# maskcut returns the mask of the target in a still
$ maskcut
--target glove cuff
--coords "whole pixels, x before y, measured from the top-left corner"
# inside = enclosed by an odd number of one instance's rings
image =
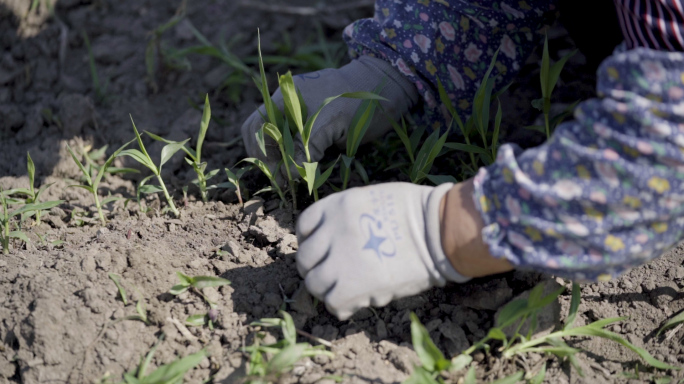
[[[446,280],[459,283],[468,282],[471,278],[463,276],[455,270],[450,261],[444,253],[441,238],[440,211],[440,206],[443,196],[450,191],[454,184],[452,183],[444,183],[434,188],[428,197],[427,204],[425,208],[426,232],[426,241],[429,252],[435,267]]]

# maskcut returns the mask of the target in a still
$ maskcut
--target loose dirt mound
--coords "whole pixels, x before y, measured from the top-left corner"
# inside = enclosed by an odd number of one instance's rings
[[[0,383],[76,383],[115,382],[138,365],[141,357],[165,335],[151,364],[156,367],[205,348],[211,355],[186,376],[186,382],[201,383],[210,378],[216,383],[238,382],[244,378],[248,359],[241,349],[254,341],[254,329],[248,323],[266,317],[277,317],[279,308],[291,312],[298,328],[333,343],[334,359],[322,357],[301,360],[283,382],[332,383],[335,375],[347,382],[397,383],[407,378],[419,360],[410,345],[409,312],[416,312],[441,350],[453,356],[483,337],[493,324],[495,310],[547,277],[518,272],[436,290],[394,302],[385,308],[360,311],[351,321],[339,322],[307,294],[293,264],[297,243],[293,233],[294,215],[274,201],[251,200],[245,209],[236,204],[233,191],[215,193],[210,203],[182,200],[181,188],[193,177],[179,156],[166,166],[165,175],[183,212],[179,220],[159,213],[159,197],[148,198],[145,203],[154,209],[144,214],[134,201],[108,207],[109,223],[104,227],[84,222],[72,213],[92,210],[92,201],[85,191],[66,187],[80,176],[65,148],[111,145],[108,153],[132,137],[128,113],[134,116],[137,126],[177,140],[195,136],[201,114],[187,102],[199,102],[209,91],[215,118],[205,146],[210,169],[233,164],[245,155],[237,138],[240,123],[260,104],[256,88],[247,84],[235,95],[218,91],[226,75],[225,65],[207,56],[192,56],[190,70],[160,69],[155,78],[159,92],[154,93],[144,65],[148,32],[171,19],[180,3],[161,0],[141,2],[59,0],[52,18],[43,5],[27,16],[29,0],[0,0],[0,128],[0,186],[4,189],[27,186],[25,154],[29,150],[36,164],[40,184],[54,182],[43,198],[67,201],[49,213],[42,224],[26,230],[33,241],[0,258]],[[684,308],[680,287],[684,284],[684,252],[679,248],[613,282],[585,285],[578,324],[613,316],[629,317],[610,329],[674,366],[684,364],[684,352],[678,334],[666,339],[654,336],[661,322]],[[256,29],[260,26],[265,53],[276,53],[286,32],[295,46],[311,39],[314,19],[237,7],[229,2],[197,1],[188,5],[187,18],[165,34],[162,43],[177,48],[196,44],[187,19],[212,41],[238,39],[232,50],[241,58],[255,55]],[[638,368],[641,381],[652,377],[631,352],[609,341],[595,339],[570,341],[570,345],[588,349],[580,358],[585,378],[558,360],[549,365],[546,382],[622,382]],[[203,298],[189,291],[176,297],[167,292],[177,282],[176,274],[219,276],[233,281],[231,285],[204,290],[208,298],[219,305],[214,329],[185,326],[188,315],[206,313],[209,308]],[[521,367],[532,370],[547,357],[533,354],[513,361],[501,360],[493,350],[491,355],[475,353],[479,380],[494,380]],[[537,85],[536,59],[532,57],[508,101],[509,110],[526,109]],[[364,7],[318,17],[326,32],[339,36],[340,29],[353,19],[370,15],[371,9]],[[571,78],[585,80],[561,97],[566,103],[588,95],[592,78],[577,59],[570,67]],[[135,198],[135,182],[128,178],[108,177],[101,191],[126,198]],[[560,324],[569,306],[569,290],[545,314],[551,325]],[[88,34],[103,93],[93,88],[82,31]],[[135,313],[134,302],[142,302],[150,322],[116,320]],[[125,307],[109,275],[118,274],[131,302]],[[509,119],[509,125],[530,123],[531,114]],[[43,243],[37,235],[66,242],[60,246]],[[263,180],[251,179],[247,186],[255,190],[263,186]],[[462,373],[447,379],[457,382]]]

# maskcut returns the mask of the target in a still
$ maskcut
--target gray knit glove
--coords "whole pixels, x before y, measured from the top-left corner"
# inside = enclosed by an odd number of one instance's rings
[[[316,203],[302,213],[297,224],[299,247],[296,259],[298,270],[311,294],[325,302],[328,310],[342,320],[349,318],[354,312],[369,305],[383,306],[395,299],[420,293],[433,286],[444,286],[447,281],[462,282],[469,280],[458,273],[444,254],[441,243],[439,209],[442,198],[454,184],[443,184],[437,187],[419,186],[407,183],[387,183],[366,187],[356,188],[329,196]]]
[[[310,114],[315,112],[326,98],[349,92],[367,91],[372,92],[384,82],[380,95],[390,101],[380,103],[390,117],[396,121],[418,101],[419,96],[416,88],[411,82],[389,63],[383,60],[367,56],[363,56],[338,69],[328,69],[306,74],[294,76],[295,86],[300,90]],[[326,149],[335,144],[343,148],[346,143],[346,134],[350,124],[362,100],[356,99],[341,98],[334,101],[322,110],[313,127],[309,145],[312,162],[321,160]],[[244,143],[249,156],[261,159],[272,169],[282,159],[276,144],[267,137],[267,157],[259,148],[255,135],[264,123],[262,116],[267,115],[263,105],[248,118],[241,128]],[[362,143],[369,142],[382,136],[391,129],[391,125],[383,114],[377,111],[369,127]],[[306,160],[301,140],[295,140],[295,160],[300,164]],[[274,103],[283,111],[283,98],[279,88],[272,96]]]

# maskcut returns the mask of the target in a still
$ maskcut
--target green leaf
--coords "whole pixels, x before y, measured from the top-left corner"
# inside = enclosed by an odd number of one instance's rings
[[[110,167],[107,169],[107,173],[112,174],[119,174],[136,173],[140,173],[140,171],[136,169],[132,168],[118,167]]]
[[[496,154],[499,144],[498,139],[499,141],[499,136],[502,117],[502,112],[501,101],[497,98],[497,111],[495,116],[495,120],[494,129],[492,136],[492,142],[491,146],[492,150],[492,160],[496,159]]]
[[[477,146],[453,142],[444,143],[444,147],[454,150],[470,153],[476,154],[484,156],[489,156],[489,153],[483,148]]]
[[[416,153],[417,149],[418,151],[418,146],[423,135],[426,129],[427,128],[423,125],[419,125],[419,126],[415,128],[411,134],[409,139],[411,144],[411,151],[414,155],[417,161],[418,156]],[[415,163],[415,161],[411,162]]]
[[[428,332],[420,322],[417,316],[413,313],[411,313],[411,331],[413,346],[420,360],[423,367],[430,372],[437,372],[447,368],[450,364],[450,361],[446,360],[441,352],[432,341]]]
[[[290,369],[303,355],[306,349],[310,346],[305,343],[300,343],[286,346],[269,361],[266,368],[267,372],[273,374],[278,374]]]
[[[564,325],[564,330],[570,329],[572,326],[576,318],[581,298],[581,293],[580,289],[579,284],[573,282],[572,290],[572,294],[569,312]]]
[[[496,319],[496,326],[500,328],[504,328],[514,322],[518,319],[522,318],[527,312],[528,303],[527,299],[517,299],[512,301],[505,305],[501,311]]]
[[[524,375],[524,371],[519,371],[517,372],[504,378],[497,380],[491,382],[490,384],[513,384],[518,382],[522,379]]]
[[[125,290],[123,286],[121,284],[119,278],[119,276],[113,273],[109,273],[108,276],[114,283],[116,286],[119,292],[121,298],[125,306],[128,305],[127,295]]]
[[[399,137],[404,146],[411,161],[411,163],[415,162],[413,147],[411,141],[408,136],[405,121],[402,117],[402,124],[400,125],[392,119],[389,116],[385,115],[387,119],[391,124]]]
[[[90,192],[90,193],[94,193],[94,191],[92,187],[84,185],[70,185],[66,187],[69,188],[81,188],[86,190]]]
[[[144,382],[146,384],[166,384],[178,382],[190,370],[196,366],[206,358],[207,354],[205,350],[196,353],[162,366],[149,375],[145,377]]]
[[[38,211],[48,210],[61,204],[65,201],[62,200],[58,200],[54,201],[50,201],[38,203],[31,204],[27,204],[18,209],[9,213],[10,217],[18,215],[25,212]]]
[[[9,232],[9,237],[21,240],[27,243],[31,242],[30,241],[30,240],[26,234],[20,231],[13,231]]]
[[[76,163],[83,174],[88,184],[88,185],[92,185],[92,181],[90,173],[87,171],[81,162],[77,157],[69,145],[67,143],[67,149],[70,154],[72,158]]]
[[[499,328],[494,327],[490,329],[487,336],[492,339],[497,340],[504,341],[504,343],[507,339],[505,333]]]
[[[207,315],[205,314],[195,314],[197,315],[192,315],[188,317],[185,321],[186,325],[195,326],[204,326],[207,322]]]
[[[161,173],[161,169],[164,164],[169,161],[171,157],[185,146],[185,144],[191,139],[187,139],[181,142],[172,144],[168,144],[163,147],[161,153],[161,158],[159,166],[159,170]]]
[[[283,136],[278,128],[273,124],[269,122],[265,122],[262,128],[265,133],[270,137],[279,145],[283,145]],[[260,147],[264,144],[264,148],[261,150],[265,153],[265,142],[263,142],[263,134],[262,137],[262,142],[259,142]],[[257,140],[259,141],[259,137],[257,135]]]
[[[269,121],[277,126],[279,122],[276,113],[276,108],[271,98],[266,78],[261,49],[260,36],[260,32],[258,29],[258,54],[259,58],[260,82],[256,82],[261,92],[267,114]]]
[[[361,178],[365,185],[367,185],[370,183],[368,174],[367,173],[363,165],[359,160],[354,160],[355,169]]]
[[[292,316],[288,313],[284,311],[279,311],[280,315],[283,317],[283,321],[281,325],[283,335],[288,344],[292,345],[296,344],[296,339],[297,335],[296,332],[296,328]]]
[[[139,163],[143,165],[152,171],[155,175],[159,173],[156,166],[151,161],[148,157],[146,157],[144,153],[139,150],[135,149],[129,149],[123,151],[119,153],[118,157],[124,156],[128,156],[132,158]]]
[[[116,157],[130,144],[135,140],[131,140],[123,145],[114,152],[106,161],[100,169],[92,185],[94,190],[97,190],[99,184],[105,173],[107,173],[109,168],[113,162]]]
[[[232,283],[228,280],[223,278],[218,277],[206,276],[197,276],[192,278],[192,285],[198,289],[202,289],[208,287],[218,287]]]
[[[179,284],[178,285],[174,285],[170,290],[169,293],[173,295],[177,295],[181,294],[185,292],[189,289],[190,286],[189,285]]]
[[[121,197],[112,196],[109,196],[101,201],[101,205],[104,206],[112,202],[113,202],[125,199]]]
[[[134,131],[136,138],[137,143],[138,141],[139,148],[141,152],[144,156],[142,157],[146,158],[148,163],[152,165],[153,166],[149,168],[152,169],[155,174],[158,174],[159,172],[154,165],[150,157],[145,148],[144,144],[131,115],[129,114],[134,130]]]
[[[636,353],[650,365],[659,369],[673,369],[678,370],[679,368],[660,361],[654,358],[645,350],[630,343],[617,334],[614,333],[601,328],[596,327],[589,325],[591,326],[578,327],[563,331],[562,334],[565,336],[589,336],[600,337],[614,341],[626,347]]]
[[[211,117],[211,109],[209,101],[208,94],[206,94],[202,118],[196,146],[196,156],[195,161],[197,162],[201,161],[201,153],[202,147],[210,121]]]
[[[548,87],[550,83],[549,81],[550,61],[548,45],[548,35],[545,36],[542,57],[542,61],[540,71],[540,78],[542,94],[543,99],[550,98],[550,91]],[[543,110],[543,103],[541,108],[536,107],[533,100],[533,106],[539,110]]]
[[[35,166],[29,152],[27,152],[27,168],[29,180],[29,185],[31,190],[35,189],[34,188],[35,174]]]
[[[281,75],[279,79],[279,83],[283,99],[284,105],[288,113],[292,118],[298,132],[303,135],[304,128],[304,124],[299,96],[297,92],[291,72],[289,70],[285,75]]]
[[[153,139],[157,141],[163,142],[167,144],[175,144],[179,143],[179,142],[163,138],[155,134],[148,131],[144,132]],[[186,147],[183,147],[182,150],[195,162],[199,161],[199,160],[196,155],[195,151],[190,148]]]
[[[265,163],[259,159],[253,158],[246,158],[237,163],[246,162],[251,163],[257,166],[261,171],[263,173],[271,180],[274,180],[273,173],[272,175],[271,171]]]
[[[548,76],[548,86],[547,84],[548,92],[548,97],[549,99],[556,85],[559,78],[561,72],[568,59],[575,55],[579,51],[574,50],[568,54],[563,57],[557,62],[552,65],[549,71]]]
[[[438,89],[441,102],[447,109],[451,115],[453,120],[456,122],[460,129],[463,136],[467,136],[461,119],[446,91],[446,90],[441,82],[438,77],[437,81]]]
[[[451,362],[450,370],[455,372],[459,371],[467,366],[473,361],[473,357],[469,355],[464,354],[460,354],[452,359]]]
[[[255,137],[259,148],[263,154],[267,157],[267,153],[265,143],[264,131],[264,127],[263,125],[260,129],[255,132]]]
[[[446,183],[458,183],[458,182],[455,177],[454,177],[450,175],[427,175],[427,179],[431,182],[436,185],[440,185]]]
[[[468,371],[465,376],[464,380],[464,384],[477,384],[475,366],[472,366]]]
[[[656,336],[660,336],[660,334],[664,331],[677,325],[683,322],[684,322],[684,311],[683,311],[678,314],[665,322],[665,323],[658,331]]]
[[[314,189],[317,189],[321,187],[329,178],[336,164],[339,159],[339,157],[337,158],[333,164],[329,166],[329,167],[326,171],[321,174],[317,168],[316,170],[314,186]]]
[[[315,187],[316,177],[316,173],[318,166],[318,162],[308,163],[310,162],[303,162],[303,167],[304,171],[302,175],[300,168],[297,168],[301,175],[303,179],[307,182],[309,194],[312,194]]]
[[[148,184],[144,184],[146,185],[142,185],[138,188],[138,192],[142,194],[153,194],[158,193],[163,191],[164,190],[160,187],[156,185]]]
[[[431,373],[422,367],[416,367],[410,377],[401,384],[440,384],[435,379]]]

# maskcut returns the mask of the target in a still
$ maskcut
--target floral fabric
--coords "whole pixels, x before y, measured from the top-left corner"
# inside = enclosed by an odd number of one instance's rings
[[[616,276],[661,254],[679,242],[684,230],[684,54],[637,48],[616,53],[601,65],[598,75],[598,98],[583,102],[575,111],[575,121],[562,124],[544,145],[523,152],[513,145],[503,145],[494,164],[480,170],[475,179],[475,200],[485,222],[483,237],[495,257],[505,258],[520,269],[530,269],[579,280],[601,280]],[[502,1],[426,0],[376,0],[376,18],[357,21],[345,30],[345,38],[354,55],[370,55],[386,59],[413,81],[424,98],[425,117],[435,129],[444,128],[446,120],[437,100],[437,84],[441,81],[456,106],[466,115],[471,111],[470,103],[496,48],[500,49],[493,75],[503,84],[510,82],[538,40],[534,33],[544,21],[544,12],[553,9],[552,0]]]
[[[507,84],[511,81],[538,42],[540,35],[535,33],[543,24],[545,11],[553,9],[551,0],[502,1],[426,0],[376,0],[374,19],[360,20],[348,26],[344,32],[344,37],[353,56],[366,55],[382,58],[390,62],[402,73],[414,82],[424,100],[423,122],[429,124],[432,129],[445,129],[447,118],[439,103],[438,82],[443,84],[452,102],[464,116],[470,114],[471,102],[479,84],[489,65],[496,50],[500,50],[492,76],[497,76],[497,85]]]
[[[486,223],[482,234],[494,257],[505,257],[518,268],[528,268],[578,280],[602,280],[616,276],[661,254],[678,243],[684,230],[684,54],[656,51],[644,47],[612,55],[598,70],[597,90],[599,98],[582,102],[575,111],[575,121],[562,123],[543,146],[521,152],[511,145],[502,145],[494,165],[481,169],[475,179],[475,201]]]

